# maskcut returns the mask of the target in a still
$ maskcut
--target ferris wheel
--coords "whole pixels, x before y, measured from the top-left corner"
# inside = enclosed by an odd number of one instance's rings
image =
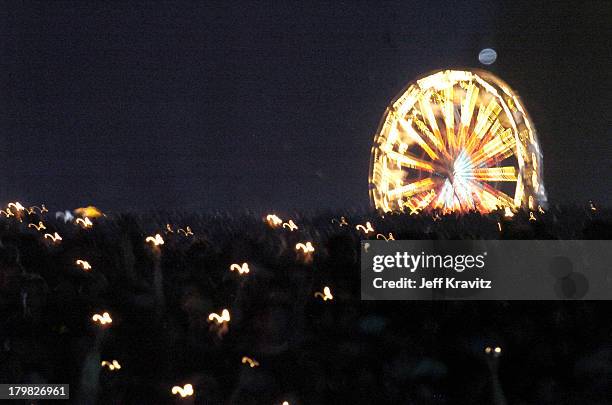
[[[477,71],[442,70],[412,82],[387,108],[375,137],[372,149],[369,180],[371,201],[376,208],[385,212],[404,210],[419,212],[423,210],[439,209],[445,212],[464,212],[475,210],[486,213],[501,207],[526,207],[530,209],[546,204],[546,196],[542,179],[542,155],[535,130],[520,100],[507,84],[489,72]]]

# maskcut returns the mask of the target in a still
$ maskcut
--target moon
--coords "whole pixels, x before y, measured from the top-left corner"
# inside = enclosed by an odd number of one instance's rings
[[[478,56],[479,61],[483,64],[485,65],[489,65],[493,64],[496,60],[497,58],[497,54],[495,50],[491,48],[486,48],[481,50]]]

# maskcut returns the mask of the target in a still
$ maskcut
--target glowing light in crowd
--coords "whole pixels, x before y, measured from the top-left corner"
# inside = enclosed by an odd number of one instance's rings
[[[532,221],[536,221],[536,219],[533,212],[530,212],[529,215],[529,220]]]
[[[12,207],[13,208],[18,211],[24,211],[25,209],[25,207],[19,202],[15,202],[13,203],[9,203],[7,207],[10,208]]]
[[[370,222],[368,222],[370,221],[366,222],[365,226],[360,224],[356,226],[356,228],[358,231],[360,230],[365,234],[373,233],[374,231],[374,230]]]
[[[0,210],[0,213],[4,215],[8,218],[9,217],[15,215],[10,211],[11,210],[7,208],[7,210]]]
[[[97,218],[98,217],[102,216],[103,214],[99,209],[94,206],[86,206],[88,207],[83,207],[75,209],[74,213],[83,217]]]
[[[594,205],[592,201],[589,201],[589,208],[593,211],[597,211],[597,209]]]
[[[298,229],[298,227],[294,222],[293,220],[289,220],[288,222],[284,223],[283,224],[283,228],[287,228],[293,231]]]
[[[339,220],[335,218],[334,217],[331,221],[333,224],[334,222],[338,223],[340,227],[344,226],[348,226],[349,225],[344,216],[341,216],[340,220]]]
[[[192,396],[194,393],[193,386],[190,384],[186,384],[182,387],[178,386],[173,386],[171,390],[172,394],[175,395],[179,395],[183,398],[187,397],[188,396]]]
[[[274,214],[270,214],[266,216],[266,220],[270,227],[276,227],[281,226],[281,225],[283,222],[281,218]]]
[[[544,209],[540,206],[538,204],[538,211],[542,214],[546,213],[545,212]]]
[[[248,264],[246,262],[244,263],[241,264],[243,265],[233,264],[230,266],[230,271],[238,271],[240,275],[241,274],[248,274],[250,271]]]
[[[254,359],[252,359],[246,356],[243,356],[242,359],[242,364],[246,364],[248,363],[251,368],[257,367],[259,366],[259,362],[258,362]]]
[[[498,357],[501,355],[502,351],[501,347],[497,346],[493,348],[494,347],[486,346],[484,350],[486,354],[492,355],[496,357]]]
[[[509,218],[510,218],[514,217],[514,213],[512,211],[510,207],[505,207],[504,210],[504,217]]]
[[[102,361],[101,363],[101,367],[108,367],[108,369],[112,371],[121,369],[121,366],[117,360],[112,360],[112,362],[106,361]]]
[[[109,314],[108,312],[104,312],[102,315],[98,314],[94,314],[92,317],[92,321],[97,322],[98,322],[102,325],[104,325],[112,323],[112,319]]]
[[[187,226],[185,229],[181,228],[178,229],[177,233],[183,233],[185,237],[189,236],[192,236],[193,234],[192,230],[191,230],[190,226]]]
[[[28,228],[32,227],[39,231],[42,229],[47,229],[43,222],[41,221],[39,221],[38,225],[33,223],[28,224]]]
[[[502,230],[501,223],[499,222],[497,222],[498,228],[501,233]]]
[[[89,218],[87,217],[83,217],[85,218],[78,218],[75,222],[77,223],[75,224],[79,224],[84,228],[89,228],[93,226],[93,224]]]
[[[309,242],[303,243],[297,243],[295,247],[296,251],[298,251],[302,250],[304,254],[313,253],[315,250],[311,242],[307,241]]]
[[[80,266],[83,270],[91,270],[92,267],[91,266],[89,262],[79,259],[80,260],[76,260],[76,265]]]
[[[396,240],[395,239],[392,233],[390,232],[388,237],[387,237],[383,234],[380,233],[376,235],[376,239],[384,239],[385,241],[394,240]]]
[[[223,308],[221,316],[216,313],[211,313],[208,318],[209,321],[213,321],[217,324],[221,324],[230,321],[230,314],[228,310]]]
[[[319,297],[323,299],[323,301],[332,300],[333,300],[333,296],[329,287],[325,286],[327,287],[324,287],[323,292],[315,292],[314,295],[315,297]]]
[[[486,214],[500,207],[527,208],[530,201],[546,205],[546,196],[542,179],[542,157],[534,128],[518,96],[501,80],[488,72],[443,70],[415,81],[390,104],[375,137],[372,149],[369,181],[371,202],[378,209],[385,212],[409,209],[412,216],[427,210],[441,209],[444,213],[477,210]]]
[[[45,239],[51,239],[54,243],[62,240],[61,236],[56,232],[53,234],[46,233],[44,236]]]
[[[154,235],[156,236],[150,236],[145,239],[146,244],[147,243],[151,243],[155,246],[159,246],[164,244],[164,241],[161,235],[159,234]]]
[[[42,205],[41,203],[41,207],[35,205],[28,208],[28,213],[30,214],[34,214],[38,208],[39,213],[43,213],[48,212],[48,210],[43,203]]]

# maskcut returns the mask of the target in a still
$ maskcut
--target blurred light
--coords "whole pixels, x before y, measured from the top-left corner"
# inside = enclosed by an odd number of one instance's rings
[[[241,265],[236,264],[232,264],[230,267],[230,271],[238,271],[240,275],[241,274],[248,274],[250,271],[248,264],[246,262]]]
[[[366,234],[373,233],[374,231],[374,230],[370,222],[368,221],[365,226],[360,224],[356,226],[357,231],[358,230],[360,230]]]
[[[269,225],[270,226],[274,228],[280,226],[283,222],[281,218],[274,214],[270,214],[266,216],[266,220]]]
[[[56,232],[53,235],[48,233],[45,234],[44,237],[45,238],[51,239],[54,242],[58,242],[62,240],[61,236]]]
[[[74,210],[74,213],[81,216],[86,217],[96,218],[102,216],[103,214],[99,209],[94,206],[88,206],[86,207],[81,207]]]
[[[121,369],[121,365],[119,364],[117,360],[112,360],[112,362],[106,361],[102,361],[101,364],[102,367],[107,366],[110,371]]]
[[[495,50],[491,48],[484,48],[486,49],[482,49],[479,53],[478,58],[480,62],[481,63],[485,65],[489,65],[493,64],[496,60],[497,58],[497,54]]]
[[[94,322],[98,322],[102,325],[109,324],[107,323],[112,323],[112,319],[109,314],[108,312],[104,312],[102,315],[98,314],[94,314],[92,317],[92,319]]]
[[[145,239],[146,244],[147,243],[151,243],[155,246],[159,246],[164,244],[164,241],[161,235],[159,234],[154,235],[156,236],[150,236]]]
[[[253,368],[259,366],[259,362],[246,356],[243,356],[241,362],[242,360],[242,364],[246,364],[248,363],[251,368]]]
[[[37,225],[33,223],[28,224],[28,227],[33,227],[38,231],[40,231],[42,229],[46,229],[46,228],[42,221],[39,221],[38,225]]]
[[[323,299],[323,301],[332,300],[333,300],[333,296],[329,287],[325,286],[323,290],[323,293],[319,292],[315,292],[314,296],[317,297],[319,297]]]
[[[298,229],[298,227],[294,222],[293,220],[289,220],[287,223],[283,223],[283,228],[287,228],[293,231]]]
[[[93,224],[89,218],[88,217],[84,217],[84,219],[82,218],[78,218],[75,222],[76,224],[80,224],[83,228],[89,228],[93,226]]]
[[[171,391],[173,395],[177,394],[184,398],[185,397],[190,396],[194,394],[193,386],[190,384],[186,384],[182,387],[178,386],[173,386]]]
[[[209,321],[213,321],[218,324],[221,324],[225,322],[229,322],[230,320],[230,314],[228,310],[227,309],[223,309],[222,314],[221,316],[216,313],[211,313],[208,318]]]
[[[82,260],[78,259],[80,260],[76,260],[76,265],[80,266],[83,270],[91,270],[92,267],[91,266],[89,263],[89,262]]]

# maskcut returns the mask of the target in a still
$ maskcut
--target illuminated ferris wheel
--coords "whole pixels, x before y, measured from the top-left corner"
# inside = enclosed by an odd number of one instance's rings
[[[416,211],[438,209],[448,212],[476,210],[486,213],[501,207],[526,207],[532,209],[547,202],[542,177],[542,155],[535,130],[520,100],[507,84],[492,74],[484,71],[465,71],[443,70],[411,83],[387,108],[375,137],[372,150],[369,181],[371,201],[376,208],[386,212],[402,210]]]

